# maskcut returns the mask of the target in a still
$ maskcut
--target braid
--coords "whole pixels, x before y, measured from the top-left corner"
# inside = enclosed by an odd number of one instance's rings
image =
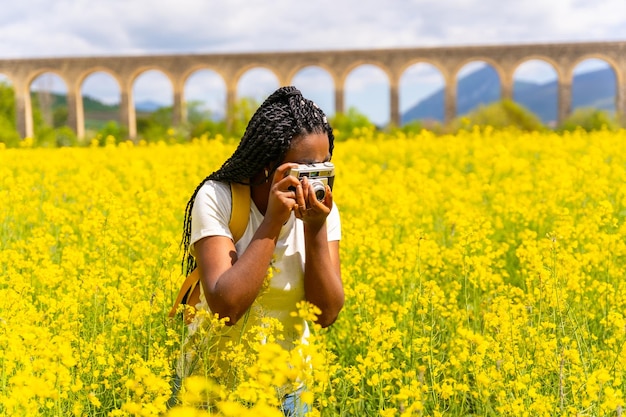
[[[181,245],[183,252],[182,267],[184,276],[189,273],[197,266],[195,260],[189,252],[189,248],[191,236],[191,215],[196,195],[204,183],[209,180],[221,181],[227,183],[233,183],[250,184],[252,178],[267,166],[271,166],[271,173],[281,164],[294,138],[305,135],[317,133],[326,133],[329,139],[329,151],[331,156],[334,148],[334,138],[332,130],[323,111],[313,102],[303,97],[300,91],[292,86],[280,87],[264,101],[253,115],[237,148],[218,170],[206,177],[196,188],[186,206]]]

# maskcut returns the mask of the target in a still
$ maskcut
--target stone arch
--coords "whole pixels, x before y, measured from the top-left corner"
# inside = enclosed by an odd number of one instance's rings
[[[30,90],[31,86],[32,88],[32,83],[38,78],[42,75],[50,73],[53,74],[62,80],[68,90],[71,84],[66,77],[66,75],[64,72],[54,68],[48,67],[43,67],[39,69],[30,73],[26,78],[26,84]]]
[[[77,85],[82,87],[86,79],[96,73],[103,73],[112,78],[116,83],[121,92],[123,83],[121,77],[114,71],[107,67],[101,66],[96,66],[88,69],[80,73],[77,79]]]
[[[389,71],[379,65],[368,63],[362,63],[361,65],[355,66],[351,66],[352,70],[346,76],[343,89],[345,94],[345,100],[347,109],[354,107],[367,116],[374,123],[378,125],[383,125],[391,122],[391,105],[390,92],[392,80]],[[385,85],[368,84],[379,91],[356,93],[364,96],[353,100],[361,105],[350,106],[353,91],[352,93],[349,88],[349,78],[362,69],[366,71],[372,69],[382,75]],[[383,119],[384,116],[380,116],[380,120],[373,116],[375,111],[374,106],[381,106],[380,111],[383,115],[383,107],[387,106],[387,120]],[[372,100],[370,95],[374,95],[381,100]]]
[[[461,61],[453,68],[452,73],[454,76],[456,78],[461,70],[469,64],[476,62],[482,62],[492,67],[496,72],[501,82],[506,79],[506,72],[502,66],[499,62],[492,58],[480,55],[465,59]]]
[[[293,80],[301,71],[311,67],[318,68],[326,73],[330,76],[333,81],[333,85],[337,85],[337,75],[333,67],[322,62],[304,62],[294,66],[287,74],[287,79],[290,84]]]
[[[35,83],[44,76],[51,75],[54,77],[52,83],[56,79],[62,84],[67,101],[65,106],[58,107],[53,110],[53,95],[56,93],[52,90],[48,91],[44,90],[37,94],[37,99],[34,101],[39,104],[33,108],[33,101],[30,102],[32,114],[33,132],[37,136],[37,128],[44,127],[37,124],[34,120],[38,110],[44,125],[51,127],[59,127],[63,125],[69,125],[72,120],[69,120],[70,110],[69,110],[72,91],[71,89],[72,85],[64,75],[62,71],[45,68],[31,74],[27,79],[27,90],[30,96],[34,91]]]
[[[549,56],[545,55],[533,54],[529,54],[529,55],[515,61],[512,66],[513,75],[520,66],[530,61],[540,61],[544,62],[552,68],[555,72],[557,76],[557,80],[561,80],[565,77],[565,73],[562,66],[554,59]]]
[[[572,65],[571,102],[571,109],[574,111],[580,108],[592,108],[607,111],[613,115],[618,109],[618,101],[620,86],[619,73],[617,65],[609,59],[595,55],[587,56],[576,60]],[[599,62],[603,63],[598,67],[607,67],[589,71],[577,72],[586,63],[596,67]],[[605,101],[600,97],[604,95],[613,97]],[[611,75],[602,73],[605,69],[609,71]],[[583,96],[588,100],[582,101],[580,96]]]
[[[171,73],[157,66],[148,66],[134,71],[130,80],[131,82],[128,93],[131,97],[129,101],[132,105],[128,110],[133,113],[133,118],[134,126],[129,125],[129,131],[133,131],[135,136],[151,125],[152,116],[156,111],[168,113],[171,119],[171,124],[175,126],[179,126],[181,118],[180,93],[177,87],[178,83]],[[149,87],[144,87],[142,77],[148,77],[148,80],[153,84]],[[154,87],[155,82],[159,83],[163,82],[160,89],[156,90]],[[162,96],[155,98],[154,94],[157,90],[161,95]],[[156,77],[150,81],[149,77]],[[142,99],[145,95],[146,99]],[[171,111],[167,110],[171,107]]]
[[[301,71],[309,67],[318,67],[330,75],[333,86],[333,95],[334,95],[332,107],[322,109],[329,114],[333,114],[339,112],[343,112],[344,106],[343,82],[341,79],[340,72],[337,67],[323,61],[316,61],[308,60],[294,66],[291,71],[288,72],[287,79],[292,84],[295,76]]]
[[[445,76],[439,63],[428,60],[415,60],[408,65],[403,66],[399,82],[399,108],[402,116],[399,123],[402,125],[414,120],[429,120],[443,122],[445,118],[445,90],[447,82]],[[413,98],[417,96],[417,100],[411,100],[406,98],[406,89],[411,87],[405,85],[410,82],[410,77],[415,79],[421,76],[430,76],[436,74],[440,77],[441,85],[432,82],[436,81],[432,78],[429,89],[424,82],[419,83],[414,81],[414,93]],[[421,74],[411,75],[410,72],[414,70],[419,71],[422,67],[433,74]],[[421,92],[416,91],[418,88]],[[428,103],[424,102],[426,99]]]
[[[190,77],[191,77],[195,74],[200,71],[209,71],[214,73],[218,76],[226,83],[227,78],[222,68],[219,67],[219,66],[207,64],[202,63],[202,64],[191,65],[182,72],[180,76],[182,84],[186,84]]]
[[[620,65],[616,61],[610,57],[603,54],[595,53],[586,53],[588,54],[583,54],[573,60],[569,68],[569,75],[571,79],[576,68],[582,63],[588,60],[595,60],[604,61],[612,69],[615,74],[617,83],[623,84],[622,83],[624,75],[619,72]]]
[[[234,72],[231,80],[234,88],[236,89],[242,77],[244,76],[252,70],[261,69],[265,70],[273,74],[281,85],[282,81],[276,68],[259,62],[251,62],[250,64],[244,65],[239,68]]]
[[[345,84],[345,81],[350,74],[356,69],[363,66],[371,66],[376,67],[385,73],[387,79],[391,82],[393,78],[393,75],[389,67],[382,62],[374,59],[358,59],[351,62],[343,68],[343,70],[339,74],[340,83]]]
[[[456,116],[462,115],[474,110],[477,106],[496,102],[502,99],[504,90],[503,85],[506,75],[504,71],[500,65],[494,65],[493,60],[476,57],[468,60],[463,60],[463,65],[459,65],[454,71],[455,77],[454,94],[456,98]],[[460,89],[472,89],[476,91],[474,85],[478,82],[483,82],[479,87],[483,92],[482,97],[472,96],[471,94],[465,101],[458,100]],[[466,74],[462,74],[469,66],[482,64],[487,64],[482,68],[471,71]],[[497,83],[493,78],[494,74],[497,78]],[[493,74],[489,74],[492,70]],[[491,68],[491,70],[484,68]]]
[[[182,92],[184,112],[186,116],[184,120],[190,123],[190,118],[197,117],[208,120],[224,119],[226,115],[228,95],[228,90],[227,83],[223,76],[220,72],[209,66],[195,66],[192,71],[188,71],[182,76],[183,84]],[[195,86],[198,90],[190,91],[194,86],[193,80],[194,77],[201,77],[202,85],[198,81]],[[192,102],[197,102],[197,106],[192,109],[188,106]],[[219,87],[214,84],[220,83]],[[195,114],[189,112],[191,111],[195,112]]]
[[[249,65],[245,71],[240,71],[236,77],[235,81],[236,89],[236,93],[237,97],[241,98],[242,94],[241,90],[242,86],[241,83],[243,81],[247,82],[246,77],[250,76],[254,76],[253,71],[259,71],[265,75],[273,77],[277,84],[272,90],[259,88],[257,95],[252,97],[253,99],[258,101],[262,101],[278,87],[281,86],[282,83],[280,78],[274,69],[265,65],[257,65],[250,67]],[[257,73],[256,77],[260,76]]]
[[[148,66],[143,66],[135,68],[128,79],[130,93],[132,97],[133,107],[137,105],[135,98],[135,89],[137,85],[137,81],[147,74],[153,73],[151,74],[159,73],[163,75],[167,81],[171,89],[171,99],[173,104],[180,85],[177,79],[171,72],[159,65],[150,65]]]
[[[109,122],[115,122],[122,129],[122,118],[120,106],[122,98],[122,84],[117,74],[106,67],[94,67],[82,73],[77,80],[78,85],[77,104],[77,134],[82,137],[88,131],[96,131],[101,129]],[[102,107],[97,110],[93,110],[87,111],[85,104],[85,98],[89,95],[84,93],[87,86],[88,81],[94,77],[106,77],[99,80],[100,84],[105,79],[110,80],[113,84],[108,86],[116,89],[115,94],[118,99],[114,101],[108,100],[103,100],[103,96],[91,97],[102,104]],[[116,106],[117,110],[113,109],[106,109],[111,106]]]
[[[537,116],[545,124],[552,126],[556,126],[559,114],[558,110],[559,106],[558,83],[559,85],[559,69],[555,62],[541,58],[534,58],[534,57],[516,63],[513,72],[513,93],[512,97],[513,101],[522,106]],[[540,89],[545,92],[539,97],[535,92]],[[527,76],[525,77],[523,71],[527,71]]]
[[[449,80],[450,74],[449,70],[440,60],[421,58],[414,58],[416,59],[411,59],[399,67],[399,71],[402,76],[407,70],[416,65],[421,64],[429,65],[435,69],[441,74],[445,81]]]
[[[134,85],[139,77],[148,72],[157,71],[163,74],[168,80],[172,86],[176,85],[176,80],[172,73],[165,68],[161,66],[157,65],[141,65],[143,66],[138,66],[133,69],[127,78],[130,86]]]
[[[626,69],[623,53],[626,43],[622,41],[607,42],[546,43],[540,44],[432,47],[424,48],[399,48],[368,50],[344,50],[267,53],[248,53],[232,54],[226,53],[148,56],[88,57],[33,59],[0,59],[0,71],[13,77],[16,102],[16,116],[18,129],[22,137],[32,135],[32,114],[28,88],[33,73],[51,71],[74,84],[66,82],[71,92],[68,103],[76,102],[76,82],[81,72],[92,67],[100,66],[109,68],[120,77],[122,89],[121,111],[129,126],[129,136],[133,137],[134,115],[132,111],[132,85],[135,74],[150,69],[156,69],[169,76],[174,89],[174,107],[182,108],[182,75],[194,66],[210,64],[224,74],[227,85],[229,104],[234,96],[236,75],[254,67],[267,67],[276,75],[281,85],[286,83],[288,73],[293,76],[300,66],[315,65],[326,67],[335,80],[335,106],[338,111],[343,111],[343,91],[345,80],[352,69],[364,64],[374,65],[386,72],[390,85],[391,121],[400,120],[395,117],[399,100],[397,89],[402,67],[412,65],[413,60],[430,60],[432,64],[440,65],[446,81],[445,96],[446,122],[456,115],[456,98],[454,91],[455,72],[467,62],[480,60],[489,64],[497,73],[501,82],[502,96],[509,99],[512,95],[513,63],[535,58],[539,58],[554,63],[559,76],[558,84],[559,96],[559,120],[563,120],[570,112],[572,74],[575,62],[589,58],[597,58],[611,63],[617,82],[616,109],[621,116],[626,116],[626,92],[624,88]],[[79,118],[70,111],[69,117]]]
[[[304,96],[314,101],[327,115],[331,115],[336,112],[334,99],[335,81],[331,73],[325,67],[317,65],[308,65],[301,68],[290,77],[290,84],[295,86],[300,89]],[[298,77],[305,77],[302,82],[296,83]],[[327,89],[321,89],[319,86],[326,84]],[[307,71],[316,73],[306,75]],[[313,77],[317,77],[315,80]]]

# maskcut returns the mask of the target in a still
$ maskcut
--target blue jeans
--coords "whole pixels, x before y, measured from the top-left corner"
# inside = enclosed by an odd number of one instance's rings
[[[301,401],[301,395],[305,390],[303,386],[302,386],[292,393],[287,394],[283,399],[281,408],[283,413],[286,417],[303,417],[307,415],[310,410],[309,405]]]
[[[302,386],[292,393],[286,394],[283,399],[281,406],[281,410],[286,417],[304,417],[310,410],[309,406],[301,401],[301,395],[304,391],[304,387]],[[172,388],[172,393],[167,405],[168,410],[178,404],[178,394],[182,386],[182,380],[179,376],[175,375],[172,380],[171,384]]]

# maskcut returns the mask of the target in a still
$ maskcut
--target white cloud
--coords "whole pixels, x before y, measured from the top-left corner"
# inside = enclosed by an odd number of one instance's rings
[[[226,52],[292,50],[312,50],[447,45],[517,43],[581,40],[613,40],[626,38],[626,3],[622,0],[523,0],[391,0],[384,2],[369,0],[320,0],[313,2],[295,2],[291,0],[91,0],[23,0],[4,3],[0,20],[0,57],[133,54],[180,52]]]

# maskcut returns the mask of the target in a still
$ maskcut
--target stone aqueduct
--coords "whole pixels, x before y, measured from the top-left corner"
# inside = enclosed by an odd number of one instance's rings
[[[84,117],[81,90],[82,83],[92,73],[101,71],[113,76],[120,88],[120,121],[126,126],[131,137],[136,137],[136,117],[133,102],[133,81],[146,70],[161,70],[169,79],[173,88],[173,121],[175,125],[184,120],[184,85],[189,76],[201,69],[214,70],[225,81],[227,106],[233,105],[236,97],[238,80],[247,70],[258,67],[268,69],[276,75],[280,85],[287,85],[301,69],[312,66],[326,70],[333,79],[335,108],[338,113],[344,111],[344,87],[346,79],[352,70],[363,64],[375,65],[386,73],[389,83],[391,122],[400,125],[399,99],[399,82],[404,71],[416,63],[429,63],[441,72],[445,83],[445,118],[450,121],[456,114],[456,74],[466,63],[483,60],[494,68],[500,79],[502,98],[513,98],[513,74],[519,65],[531,59],[543,60],[556,70],[558,86],[558,120],[563,120],[571,111],[571,91],[574,67],[581,61],[592,58],[604,60],[613,69],[616,79],[616,113],[626,115],[626,41],[620,42],[604,42],[420,48],[264,53],[166,55],[17,59],[0,60],[0,73],[8,77],[14,88],[16,99],[17,126],[22,137],[33,136],[32,107],[30,97],[30,84],[42,73],[53,72],[66,83],[68,98],[68,124],[80,136],[84,136]]]

